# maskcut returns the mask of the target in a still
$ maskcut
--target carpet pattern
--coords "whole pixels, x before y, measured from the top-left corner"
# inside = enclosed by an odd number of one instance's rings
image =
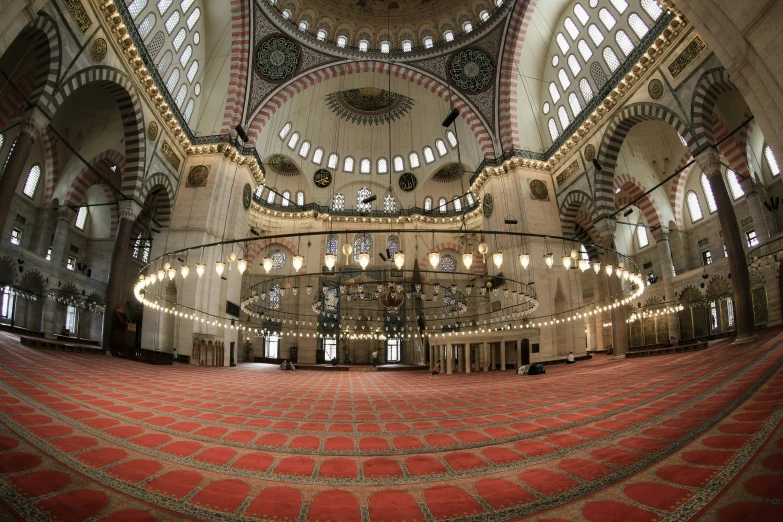
[[[245,364],[235,368],[155,367],[107,357],[42,351],[24,347],[7,335],[0,335],[0,512],[7,511],[25,520],[297,520],[301,521],[536,520],[636,521],[675,520],[783,520],[783,332],[770,328],[754,344],[737,348],[721,340],[702,352],[620,361],[604,357],[570,366],[551,367],[544,376],[517,376],[509,371],[430,377],[424,372],[283,372],[270,365]]]

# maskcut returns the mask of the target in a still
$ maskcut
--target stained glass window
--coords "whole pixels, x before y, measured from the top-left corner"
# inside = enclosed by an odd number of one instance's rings
[[[277,270],[281,269],[285,266],[287,258],[286,254],[282,250],[276,249],[271,252],[272,264],[272,269]]]
[[[363,200],[371,196],[372,192],[366,187],[363,187],[357,191],[357,210],[361,212],[367,212],[371,211],[372,207],[372,202],[364,203]]]
[[[316,38],[320,41],[324,41],[326,39],[327,33],[324,29],[319,29],[317,32]]]
[[[449,30],[446,30],[444,33],[444,40],[448,42],[450,42],[454,40],[454,36],[453,31]]]
[[[447,211],[447,202],[445,198],[440,198],[439,200],[439,204],[438,208],[439,212],[444,213]]]
[[[270,189],[267,196],[267,203],[271,203],[270,204],[274,203],[276,195],[276,193],[274,190]]]
[[[593,54],[589,44],[583,39],[578,42],[577,47],[584,61],[587,62]]]
[[[483,22],[487,21],[489,19],[490,15],[488,11],[486,10],[482,10],[479,15],[480,20]]]
[[[302,206],[304,205],[304,192],[300,191],[298,192],[297,193],[297,198],[296,196],[297,205],[301,207]]]
[[[638,37],[641,38],[645,36],[649,30],[647,25],[636,13],[632,13],[628,18],[628,22],[631,27]]]
[[[462,204],[460,199],[458,198],[457,198],[453,200],[455,211],[460,212],[462,209]]]
[[[337,46],[343,48],[347,45],[347,37],[340,35],[337,39]]]
[[[276,310],[280,308],[280,287],[276,284],[269,288],[268,294],[269,304],[270,309]]]
[[[427,146],[423,148],[424,160],[425,158],[425,163],[429,164],[435,161],[435,158],[434,153],[431,147]]]
[[[380,47],[380,52],[384,54],[388,54],[390,51],[390,42],[386,41],[382,41]]]
[[[339,193],[338,193],[333,196],[332,207],[333,210],[344,210],[345,199],[343,194]]]
[[[284,191],[282,195],[281,202],[282,206],[286,207],[289,205],[290,201],[290,192],[286,190],[287,191]]]
[[[447,272],[449,273],[456,272],[457,268],[457,263],[455,257],[449,254],[444,254],[440,256],[440,261],[438,265],[438,270],[442,272]]]
[[[447,153],[447,149],[445,144],[442,139],[438,139],[435,143],[439,156],[442,157],[446,155]]]
[[[410,40],[403,40],[402,44],[402,48],[403,52],[410,52],[412,49],[412,41]]]
[[[686,200],[692,224],[702,219],[703,215],[698,197],[694,191],[690,191],[686,196]]]
[[[393,262],[393,258],[394,254],[400,250],[400,241],[399,236],[395,234],[390,234],[387,239],[387,248],[390,254],[392,255],[388,258],[388,262]]]
[[[384,211],[387,212],[395,212],[396,210],[396,201],[393,195],[389,194],[387,194],[384,199]]]
[[[433,47],[434,45],[434,39],[430,36],[426,36],[423,41],[425,48],[429,49]]]
[[[472,24],[468,21],[465,21],[462,26],[464,33],[469,33],[471,32],[473,28]]]
[[[707,177],[703,172],[700,178],[700,180],[707,204],[710,215],[711,214],[717,211],[717,207],[712,190],[711,186]]]
[[[171,34],[180,20],[180,15],[178,11],[174,11],[170,17],[169,17],[165,23],[165,26],[168,34]]]
[[[363,52],[367,52],[369,48],[369,42],[366,40],[361,40],[360,39],[358,49],[359,47],[359,51]]]
[[[298,25],[299,30],[301,31],[305,31],[307,30],[309,25],[307,21],[300,21]]]
[[[371,234],[367,233],[360,233],[355,236],[354,241],[354,247],[353,256],[354,262],[358,262],[358,255],[362,253],[367,253],[372,254],[373,250],[373,239]]]
[[[40,166],[36,164],[37,165],[33,165],[29,172],[24,185],[23,192],[26,195],[30,198],[34,198],[38,183],[40,178],[41,172]],[[0,149],[2,146],[2,141],[0,138]]]

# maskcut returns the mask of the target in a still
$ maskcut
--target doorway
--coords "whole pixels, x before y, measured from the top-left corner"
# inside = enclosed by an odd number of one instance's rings
[[[526,366],[530,364],[530,360],[529,339],[523,339],[521,343],[521,364]]]

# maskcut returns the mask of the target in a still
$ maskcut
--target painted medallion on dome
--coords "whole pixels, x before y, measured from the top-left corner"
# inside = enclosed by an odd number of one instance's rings
[[[295,163],[289,158],[280,154],[274,154],[267,159],[267,165],[280,175],[285,176],[295,176],[299,174],[299,169]]]
[[[409,113],[414,104],[414,100],[406,96],[383,89],[372,87],[365,87],[336,92],[326,96],[326,101],[329,108],[339,117],[350,122],[365,125],[378,125],[402,118]]]

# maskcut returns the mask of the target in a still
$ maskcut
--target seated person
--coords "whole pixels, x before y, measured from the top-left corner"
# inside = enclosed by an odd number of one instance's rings
[[[281,364],[280,367],[281,370],[288,370],[287,363],[288,362],[284,360]]]
[[[570,352],[567,358],[566,364],[574,364],[575,362],[574,357],[572,352]]]
[[[520,375],[524,375],[526,372],[527,368],[524,364],[517,369],[517,374]]]
[[[292,362],[289,361],[288,360],[286,369],[289,370],[295,370],[295,367]]]
[[[667,339],[665,343],[664,342],[664,347],[672,347],[672,344],[671,339]]]
[[[337,366],[338,364],[338,360],[336,354],[332,360],[331,359],[331,363],[333,366]]]

